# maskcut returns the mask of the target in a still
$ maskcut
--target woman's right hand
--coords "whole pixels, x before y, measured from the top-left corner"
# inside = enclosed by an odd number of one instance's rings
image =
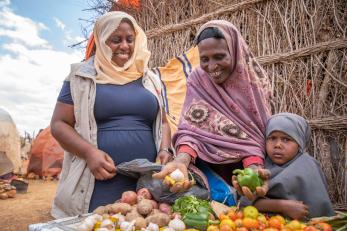
[[[86,159],[87,165],[90,170],[94,176],[96,180],[105,180],[113,178],[116,174],[116,167],[111,157],[106,153],[100,150],[95,148],[96,149],[92,149],[87,153],[86,154]]]
[[[170,187],[170,191],[175,193],[176,192],[180,192],[188,190],[192,185],[193,183],[189,181],[187,165],[185,163],[181,162],[178,160],[173,160],[165,165],[160,172],[153,174],[152,177],[156,179],[163,179],[164,181],[163,182],[166,186]],[[165,177],[169,175],[175,170],[178,169],[182,172],[184,176],[184,180],[181,182],[176,182],[172,185],[171,185],[166,181],[164,179]]]

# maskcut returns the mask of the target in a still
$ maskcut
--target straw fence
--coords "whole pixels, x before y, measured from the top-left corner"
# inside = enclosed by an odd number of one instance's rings
[[[287,111],[299,114],[308,119],[313,131],[310,152],[321,164],[327,179],[329,193],[336,208],[347,209],[347,65],[347,0],[247,0],[241,1],[219,0],[142,0],[140,10],[117,4],[112,8],[126,11],[133,15],[144,29],[149,39],[149,47],[152,52],[151,66],[163,66],[169,58],[180,54],[191,46],[197,30],[202,24],[212,19],[225,19],[233,23],[241,32],[254,54],[267,72],[271,82],[274,94],[273,113]],[[111,5],[113,1],[107,0],[103,4]]]

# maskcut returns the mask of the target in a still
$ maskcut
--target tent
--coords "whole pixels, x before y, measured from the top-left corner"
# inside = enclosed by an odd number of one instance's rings
[[[47,127],[39,133],[37,137],[33,141],[29,155],[28,173],[33,173],[41,177],[45,177],[49,176],[51,177],[58,176],[61,171],[64,154],[64,150],[54,138],[51,133],[50,127]]]
[[[21,169],[20,144],[20,137],[15,124],[11,117],[9,113],[3,109],[0,108],[0,177],[9,173],[20,173]]]

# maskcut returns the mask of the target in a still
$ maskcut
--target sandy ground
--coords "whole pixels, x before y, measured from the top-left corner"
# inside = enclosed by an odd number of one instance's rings
[[[29,183],[28,192],[25,194],[17,194],[15,198],[12,198],[4,200],[0,200],[0,220],[1,225],[0,230],[5,231],[26,231],[29,224],[40,223],[49,221],[54,219],[50,215],[50,210],[52,201],[54,197],[57,185],[57,181],[30,180]]]

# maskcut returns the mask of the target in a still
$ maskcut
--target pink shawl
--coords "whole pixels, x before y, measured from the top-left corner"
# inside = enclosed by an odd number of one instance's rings
[[[223,164],[239,162],[244,158],[248,156],[261,156],[264,160],[265,148],[265,126],[270,114],[268,102],[268,98],[271,94],[268,79],[264,71],[254,58],[247,45],[238,30],[229,22],[222,20],[214,20],[203,25],[199,30],[198,35],[207,27],[216,27],[223,33],[228,45],[229,51],[235,61],[231,76],[221,85],[216,84],[209,78],[207,73],[198,66],[190,75],[187,82],[187,91],[177,132],[173,138],[176,149],[181,145],[187,145],[196,151],[200,158],[210,163],[219,163]]]

